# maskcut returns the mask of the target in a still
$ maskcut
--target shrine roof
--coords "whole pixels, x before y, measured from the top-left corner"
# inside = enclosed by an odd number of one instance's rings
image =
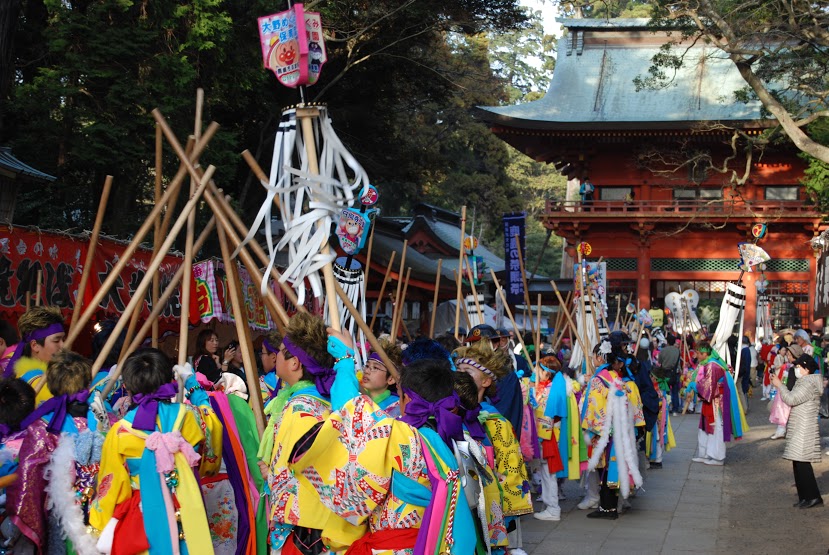
[[[671,38],[648,27],[648,19],[565,19],[559,21],[570,31],[559,41],[556,65],[549,89],[543,99],[518,105],[497,107],[479,107],[479,115],[490,124],[523,129],[558,130],[684,128],[698,126],[700,122],[722,122],[744,127],[763,127],[760,101],[741,102],[736,100],[735,92],[747,87],[734,64],[721,50],[708,45],[686,45],[673,49],[676,55],[687,49],[682,67],[677,70],[670,83],[659,89],[649,88],[637,91],[634,79],[638,76],[646,78],[654,56],[660,53],[662,44]]]
[[[38,181],[55,181],[55,177],[40,171],[26,164],[19,160],[13,155],[11,147],[0,146],[0,169],[4,170],[12,174],[15,178],[19,177],[23,177]]]

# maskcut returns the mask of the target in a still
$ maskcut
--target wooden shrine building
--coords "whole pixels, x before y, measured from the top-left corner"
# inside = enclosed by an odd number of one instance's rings
[[[763,115],[758,101],[738,102],[734,94],[746,86],[733,63],[709,44],[688,44],[683,65],[664,86],[637,89],[635,78],[646,78],[653,57],[669,39],[668,34],[648,28],[648,19],[561,19],[567,32],[559,42],[556,67],[549,90],[542,99],[517,106],[481,108],[480,112],[496,135],[535,160],[554,164],[569,180],[567,199],[549,199],[542,222],[566,241],[566,252],[573,258],[575,245],[586,240],[592,247],[591,260],[602,256],[607,263],[608,299],[633,292],[641,307],[661,306],[667,292],[694,289],[700,294],[700,312],[705,305],[719,308],[726,282],[738,279],[738,243],[752,240],[750,228],[759,222],[768,224],[768,235],[759,243],[772,257],[765,270],[774,327],[820,327],[822,315],[813,314],[817,258],[808,241],[827,227],[800,183],[805,166],[794,146],[768,146],[762,152],[744,139],[776,124]],[[758,272],[744,276],[748,296],[745,329],[754,335]],[[583,205],[578,196],[579,183],[589,179],[595,187],[593,202]]]

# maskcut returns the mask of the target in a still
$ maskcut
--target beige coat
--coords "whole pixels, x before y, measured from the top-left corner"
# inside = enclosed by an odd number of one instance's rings
[[[787,460],[816,463],[821,461],[821,445],[818,422],[818,414],[823,387],[823,377],[818,374],[811,374],[797,379],[794,387],[790,392],[785,386],[780,388],[778,394],[784,402],[792,407],[787,426],[787,443],[782,457]]]

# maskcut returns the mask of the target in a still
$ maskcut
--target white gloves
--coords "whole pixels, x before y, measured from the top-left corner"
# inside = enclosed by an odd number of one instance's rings
[[[100,433],[105,434],[109,430],[110,424],[107,412],[105,408],[104,402],[100,391],[95,390],[92,394],[88,403],[89,407],[93,413],[99,425],[98,430]]]
[[[173,369],[175,374],[176,378],[181,380],[182,382],[186,382],[188,378],[194,375],[194,371],[190,363],[186,363],[183,365],[174,365]]]

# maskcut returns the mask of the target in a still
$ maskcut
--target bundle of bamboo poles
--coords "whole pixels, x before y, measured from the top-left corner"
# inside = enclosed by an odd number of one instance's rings
[[[190,287],[194,257],[215,230],[228,276],[227,285],[244,367],[250,369],[257,368],[250,330],[234,259],[230,255],[235,251],[259,291],[263,280],[271,279],[281,287],[286,297],[300,311],[304,310],[291,286],[281,282],[279,270],[274,269],[265,277],[259,267],[268,265],[267,255],[256,242],[241,247],[241,239],[250,232],[231,206],[229,200],[213,181],[214,165],[203,170],[198,160],[220,126],[213,121],[202,133],[203,92],[198,90],[194,130],[184,147],[159,110],[152,111],[156,124],[156,159],[155,202],[153,208],[104,281],[97,285],[92,300],[84,307],[84,299],[96,246],[113,178],[107,177],[99,206],[81,281],[65,344],[69,349],[92,317],[106,293],[111,289],[152,227],[154,232],[153,256],[143,278],[92,366],[92,376],[97,375],[122,332],[128,329],[118,364],[111,372],[104,393],[108,394],[118,379],[123,360],[141,345],[149,333],[154,347],[158,341],[158,318],[168,300],[181,285],[181,321],[177,362],[182,365],[186,360],[189,335],[187,316],[193,298]],[[185,231],[185,251],[182,264],[164,291],[160,290],[158,269],[184,227]],[[358,312],[338,285],[334,283],[326,290],[330,301],[338,296],[357,321],[373,348],[393,373],[395,368]],[[246,372],[249,399],[259,432],[264,430],[264,418],[258,380],[255,371]],[[265,304],[279,330],[284,332],[289,316],[272,290],[265,287]],[[162,174],[163,139],[179,160],[180,168],[164,189]],[[197,208],[205,203],[212,217],[196,239],[195,226]],[[183,182],[190,177],[189,197],[177,217],[174,210]],[[150,314],[141,327],[136,330],[148,291],[151,291]],[[243,156],[260,179],[265,175],[249,154]]]

